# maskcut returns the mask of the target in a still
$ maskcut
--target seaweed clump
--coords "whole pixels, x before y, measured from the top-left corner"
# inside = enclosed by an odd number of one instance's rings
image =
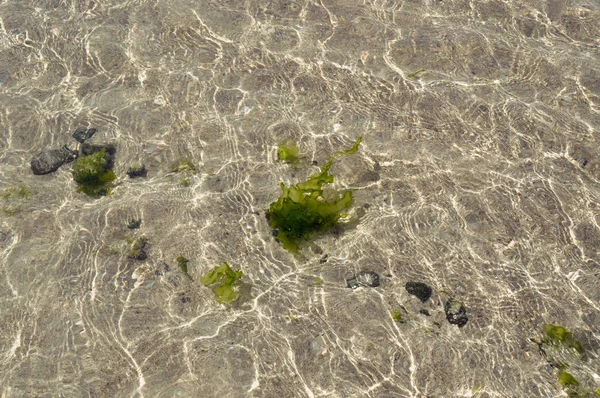
[[[117,177],[110,168],[111,164],[111,156],[103,149],[90,155],[80,156],[75,162],[73,169],[73,176],[75,181],[78,185],[77,191],[82,192],[93,197],[105,196],[110,194],[112,183]]]
[[[233,271],[227,263],[224,261],[222,266],[218,266],[208,273],[201,277],[201,282],[204,286],[217,285],[212,288],[219,303],[229,303],[235,299],[238,295],[238,292],[234,290],[235,283],[243,276],[243,272],[241,270]]]
[[[194,173],[197,171],[196,168],[192,162],[188,159],[182,159],[171,165],[171,172],[178,173],[185,172],[189,172]]]
[[[538,347],[541,353],[551,365],[559,370],[557,377],[559,383],[569,397],[590,397],[594,395],[600,396],[600,389],[594,391],[586,386],[586,382],[580,383],[568,369],[573,368],[573,365],[577,365],[576,368],[580,368],[585,358],[585,351],[580,341],[574,338],[571,331],[561,326],[547,323],[544,327],[544,336],[541,340],[531,339]]]
[[[558,348],[562,346],[576,350],[579,354],[583,354],[584,350],[581,343],[577,340],[573,338],[571,331],[561,326],[550,324],[544,326],[544,330],[546,337],[542,342],[552,344],[554,348]]]
[[[296,164],[299,158],[299,150],[297,144],[293,140],[289,139],[279,145],[277,150],[278,158],[279,160],[292,165]]]
[[[313,233],[329,231],[334,227],[342,215],[342,211],[348,208],[352,204],[353,198],[352,191],[345,191],[337,200],[327,201],[323,199],[323,184],[334,182],[334,176],[329,171],[337,155],[352,154],[358,150],[362,137],[360,136],[351,149],[335,153],[328,161],[319,172],[309,177],[307,181],[292,185],[288,189],[282,181],[280,185],[282,193],[278,200],[270,204],[267,215],[270,226],[277,231],[276,238],[283,244],[283,248],[293,253],[298,252],[300,240],[307,240]]]

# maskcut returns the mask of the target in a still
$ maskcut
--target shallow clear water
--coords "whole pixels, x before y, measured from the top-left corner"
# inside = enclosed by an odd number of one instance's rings
[[[530,338],[539,339],[546,323],[563,324],[583,343],[587,355],[570,359],[569,371],[581,383],[581,397],[600,387],[600,155],[600,4],[596,0],[354,1],[29,0],[0,1],[0,192],[0,311],[0,392],[5,397],[563,397],[556,370]],[[317,239],[294,258],[273,239],[264,211],[280,194],[279,182],[296,183],[317,170],[333,152],[347,148],[360,136],[365,137],[358,153],[340,159],[333,168],[336,189],[354,188],[353,216],[361,218]],[[117,145],[115,171],[120,180],[112,195],[95,200],[76,192],[69,163],[51,175],[33,176],[28,162],[37,152],[77,144],[70,136],[80,126],[99,129],[92,141]],[[244,272],[239,301],[230,306],[219,306],[211,290],[199,282],[200,276],[224,261]],[[304,159],[297,169],[276,160],[277,145],[290,138],[298,142]],[[462,329],[447,322],[442,304],[452,296],[464,303],[470,320]],[[380,287],[348,289],[344,280],[361,271],[376,271],[381,277]],[[147,260],[128,259],[126,239],[144,235],[150,240]],[[433,297],[423,304],[404,290],[406,281],[423,281],[433,288]],[[171,174],[171,163],[187,158],[197,166],[197,174]],[[149,171],[146,179],[128,179],[128,166],[144,163]],[[177,256],[189,257],[189,278],[177,267]],[[30,199],[9,192],[22,184],[31,191]],[[131,219],[143,220],[139,230],[126,228]],[[393,311],[402,311],[405,323],[392,320]]]

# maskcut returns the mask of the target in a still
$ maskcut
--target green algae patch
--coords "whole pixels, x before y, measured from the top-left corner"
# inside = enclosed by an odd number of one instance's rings
[[[279,145],[277,151],[278,159],[283,162],[294,165],[296,164],[299,158],[299,150],[297,144],[293,140],[289,139]]]
[[[189,171],[187,172],[195,173],[196,172],[196,168],[192,162],[188,159],[182,159],[171,165],[171,172],[178,173],[184,172]]]
[[[420,74],[426,72],[426,70],[425,69],[421,69],[417,71],[412,73],[410,73],[406,76],[412,79],[416,79],[417,80],[421,78]]]
[[[179,255],[181,256],[178,256],[176,260],[177,260],[179,268],[185,273],[187,274],[188,272],[188,267],[189,259],[185,258],[183,255]]]
[[[393,320],[396,322],[403,323],[406,321],[402,315],[401,311],[396,310],[398,311],[393,311],[391,315]]]
[[[279,184],[283,192],[278,200],[270,205],[267,214],[270,226],[276,231],[276,238],[282,243],[283,248],[293,253],[297,253],[299,249],[299,241],[308,240],[312,234],[331,230],[342,216],[342,212],[351,206],[353,199],[352,191],[344,191],[337,200],[326,201],[323,197],[323,184],[334,182],[334,176],[329,171],[336,156],[356,153],[363,137],[359,137],[355,144],[350,149],[335,153],[323,167],[321,171],[310,176],[307,181],[286,187],[284,183]]]
[[[21,204],[24,200],[28,200],[32,197],[32,193],[26,185],[20,185],[17,187],[10,187],[6,188],[0,193],[0,197],[3,203],[0,207],[0,210],[7,215],[12,216],[21,212],[22,210]]]
[[[20,185],[17,187],[9,187],[4,189],[0,195],[3,200],[8,200],[21,198],[24,199],[29,199],[33,196],[31,192],[26,185]]]
[[[222,266],[218,266],[208,273],[201,277],[201,283],[205,286],[215,285],[213,291],[219,303],[229,303],[235,299],[238,295],[238,292],[234,290],[235,283],[243,276],[243,272],[241,270],[233,271],[227,263],[224,261]]]
[[[550,324],[544,325],[544,333],[547,335],[543,342],[552,344],[555,348],[559,348],[561,346],[574,349],[580,354],[584,354],[584,349],[579,341],[573,338],[571,331],[561,326]]]
[[[178,265],[182,272],[191,280],[193,280],[191,276],[189,275],[188,270],[188,264],[190,260],[185,257],[182,255],[181,255],[177,257],[177,259]]]
[[[569,373],[563,370],[559,372],[558,377],[559,382],[564,388],[568,388],[570,389],[575,388],[579,386],[579,382]]]
[[[116,175],[110,170],[110,165],[111,161],[110,156],[104,148],[102,150],[92,154],[78,157],[73,166],[73,177],[78,186],[77,191],[82,192],[93,197],[105,196],[111,193],[112,182],[116,179]]]

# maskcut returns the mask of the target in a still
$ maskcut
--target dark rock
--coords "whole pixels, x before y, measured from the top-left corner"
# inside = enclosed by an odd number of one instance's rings
[[[364,172],[360,177],[360,180],[366,182],[375,182],[380,180],[380,176],[378,172],[376,171],[366,171],[368,172]]]
[[[79,143],[83,143],[88,139],[92,137],[96,132],[97,130],[93,128],[89,129],[81,128],[82,129],[77,129],[73,134],[73,138],[79,142]]]
[[[444,308],[447,319],[449,323],[459,325],[457,326],[461,327],[465,326],[468,320],[466,309],[462,303],[453,299],[451,299],[445,302]]]
[[[431,287],[430,287],[424,283],[420,282],[407,282],[405,286],[406,291],[410,294],[415,296],[421,300],[421,302],[425,302],[431,297],[432,291]]]
[[[62,165],[74,161],[77,157],[77,152],[70,149],[66,145],[59,149],[51,150],[42,152],[33,157],[30,163],[33,174],[38,175],[44,175],[55,171]]]
[[[363,271],[354,276],[353,278],[346,280],[347,284],[347,287],[354,289],[361,287],[376,287],[380,285],[379,276],[377,273],[370,271]]]
[[[132,220],[128,223],[127,228],[130,229],[136,229],[140,228],[141,224],[141,220],[137,219],[138,220]]]
[[[127,175],[131,178],[135,178],[146,177],[147,175],[147,171],[144,165],[140,166],[133,166],[128,168]]]

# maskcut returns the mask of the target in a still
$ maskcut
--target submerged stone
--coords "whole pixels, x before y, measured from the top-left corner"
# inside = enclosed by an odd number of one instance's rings
[[[431,287],[430,287],[424,283],[420,282],[407,282],[405,286],[406,291],[410,294],[415,296],[421,300],[421,302],[425,302],[431,297],[432,291]]]
[[[461,327],[465,326],[468,320],[466,309],[462,303],[453,299],[451,299],[445,302],[444,308],[447,319],[449,323],[459,325],[457,326]]]
[[[147,258],[147,246],[148,238],[142,236],[135,239],[131,244],[128,254],[128,258],[139,260],[143,260]]]
[[[141,220],[140,219],[136,219],[130,221],[127,226],[128,229],[136,229],[140,228],[141,224]]]
[[[126,173],[129,177],[130,178],[135,178],[146,177],[147,175],[147,171],[144,165],[140,165],[142,166],[130,166]]]
[[[376,287],[380,286],[380,279],[378,274],[372,271],[364,271],[357,274],[352,278],[346,280],[348,289],[349,288],[355,289],[359,287]]]
[[[96,132],[97,130],[94,128],[89,129],[81,128],[76,130],[73,134],[73,138],[76,140],[80,143],[84,143],[87,139],[91,138]]]
[[[65,145],[60,149],[50,150],[42,152],[33,157],[30,163],[33,174],[38,175],[44,175],[55,171],[64,164],[74,161],[77,157],[77,152],[70,149]]]

